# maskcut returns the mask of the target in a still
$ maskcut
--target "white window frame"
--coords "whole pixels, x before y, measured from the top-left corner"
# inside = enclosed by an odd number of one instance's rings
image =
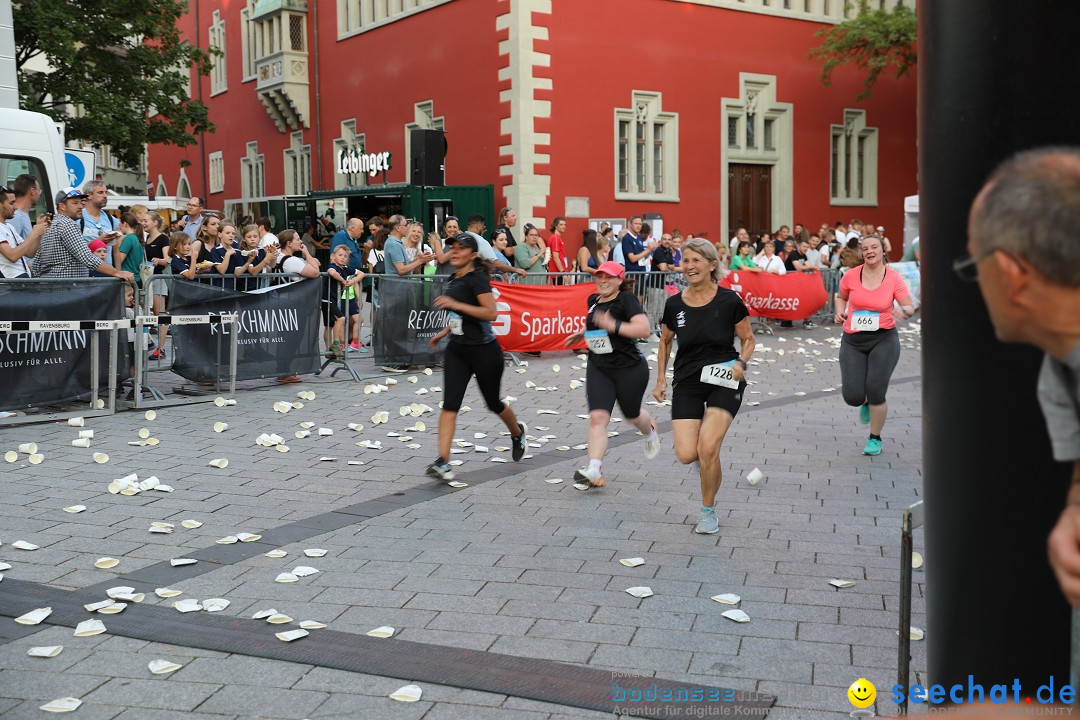
[[[258,141],[247,142],[245,155],[241,160],[241,194],[244,199],[256,198],[265,196],[265,155],[258,153]]]
[[[613,137],[614,147],[614,195],[616,200],[644,200],[662,202],[679,202],[678,131],[678,113],[662,112],[662,93],[636,90],[632,93],[631,108],[615,108]],[[621,184],[620,162],[621,150],[620,127],[623,122],[629,123],[626,147],[627,181],[625,188]],[[660,172],[663,185],[658,193],[656,189],[657,173],[654,145],[658,131],[661,136]],[[644,124],[644,158],[639,157],[636,133],[639,124]],[[639,187],[638,164],[643,159],[644,187]]]
[[[257,23],[251,19],[254,8],[254,0],[247,0],[247,4],[241,11],[242,79],[242,84],[257,80],[256,59],[256,49],[258,48]]]
[[[212,59],[213,65],[210,75],[211,87],[211,97],[227,91],[226,38],[224,20],[221,16],[220,10],[214,10],[208,33],[208,47],[212,54],[216,51],[220,54],[213,54]]]
[[[284,179],[285,195],[304,195],[311,190],[311,146],[303,144],[303,134],[301,130],[290,134],[290,148],[283,150]]]
[[[720,198],[722,228],[729,228],[729,163],[771,165],[771,227],[775,228],[785,224],[792,224],[794,179],[793,164],[794,149],[793,104],[778,101],[777,76],[753,73],[739,73],[740,96],[736,98],[721,98],[722,124],[720,129],[722,154]],[[754,148],[746,147],[746,122],[751,110],[754,117],[756,137],[761,137]],[[731,147],[728,141],[728,118],[736,118],[739,123],[737,130],[739,147]],[[773,144],[772,150],[764,147],[764,124],[766,120],[772,120]]]
[[[208,158],[209,194],[212,194],[224,192],[225,186],[225,171],[223,154],[222,150],[209,153]]]
[[[843,123],[830,125],[830,174],[829,178],[830,204],[838,206],[878,206],[878,128],[866,126],[866,110],[844,108]],[[859,187],[860,175],[862,184],[861,193]]]
[[[363,187],[369,184],[369,175],[363,172],[351,173],[338,173],[336,168],[339,152],[345,152],[354,151],[358,154],[364,154],[366,150],[366,135],[362,133],[356,133],[356,121],[354,117],[341,122],[341,136],[333,141],[334,146],[333,161],[335,166],[334,179],[334,189],[338,190],[356,187]]]
[[[338,38],[340,40],[363,33],[447,3],[452,0],[337,0]]]

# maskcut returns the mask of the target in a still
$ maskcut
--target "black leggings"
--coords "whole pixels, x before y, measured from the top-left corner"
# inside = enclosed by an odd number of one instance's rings
[[[898,334],[895,328],[873,332],[844,333],[839,354],[843,398],[848,405],[859,406],[863,404],[880,405],[885,403],[889,380],[899,360],[900,348]]]
[[[610,414],[617,400],[622,413],[628,421],[640,416],[642,399],[649,380],[649,369],[644,357],[638,364],[630,368],[605,369],[598,367],[596,363],[590,360],[587,365],[586,384],[586,393],[589,410],[605,410]]]
[[[451,341],[447,347],[444,360],[444,380],[443,411],[459,412],[470,377],[475,374],[479,388],[488,408],[497,415],[506,408],[500,398],[501,377],[504,369],[503,352],[496,339],[483,345],[468,345]]]

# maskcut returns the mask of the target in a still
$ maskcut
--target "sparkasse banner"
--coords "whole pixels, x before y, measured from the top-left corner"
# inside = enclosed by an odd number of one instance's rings
[[[495,296],[497,316],[492,325],[501,346],[506,351],[527,352],[565,350],[563,343],[567,336],[584,331],[588,296],[596,292],[596,286],[593,282],[556,286],[496,283],[492,283]]]
[[[735,291],[742,299],[751,315],[784,320],[805,320],[827,304],[827,296],[821,274],[817,272],[810,273],[794,272],[782,276],[760,272],[735,271],[727,275],[720,284]]]

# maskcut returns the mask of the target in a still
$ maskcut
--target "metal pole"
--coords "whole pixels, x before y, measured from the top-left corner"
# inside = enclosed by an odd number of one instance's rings
[[[913,541],[910,509],[905,509],[902,518],[900,583],[900,599],[898,657],[898,684],[905,688],[909,688],[910,656],[910,637],[912,578],[912,559]],[[898,715],[907,715],[908,693],[904,692],[903,700],[899,704]]]
[[[91,335],[91,389],[90,387],[91,398],[90,402],[91,410],[96,410],[99,391],[100,357],[99,359],[99,330],[89,331]]]
[[[1080,55],[1074,51],[1076,28],[1080,26],[1080,3],[1061,0],[1017,4],[1012,0],[926,0],[919,5],[919,170],[922,244],[923,424],[927,548],[933,553],[926,569],[928,681],[948,687],[974,676],[983,685],[1019,681],[1027,693],[1069,671],[1069,611],[1046,559],[1046,538],[1063,505],[1068,478],[1065,467],[1054,463],[1036,393],[1041,352],[997,342],[978,288],[957,279],[950,265],[966,252],[968,208],[994,166],[1020,149],[1055,144],[1080,145],[1080,97],[1036,78],[1080,76]],[[1024,612],[1003,619],[1000,606],[986,600],[999,594],[1011,568],[1023,582]],[[1000,368],[1009,368],[1004,385],[998,377]],[[1036,45],[1038,52],[1016,52]]]

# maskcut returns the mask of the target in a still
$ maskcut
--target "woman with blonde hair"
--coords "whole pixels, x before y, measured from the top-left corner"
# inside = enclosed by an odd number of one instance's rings
[[[653,397],[662,403],[666,396],[666,370],[674,339],[679,339],[675,358],[671,413],[675,452],[678,459],[683,465],[698,461],[703,507],[694,532],[701,534],[716,534],[719,528],[714,502],[722,479],[720,459],[721,444],[741,404],[746,385],[745,374],[755,343],[746,306],[734,291],[719,286],[720,264],[716,248],[706,239],[698,238],[683,244],[681,266],[689,287],[667,299],[662,319],[662,330],[657,357],[657,377]],[[737,334],[741,347],[736,351],[734,339]]]

